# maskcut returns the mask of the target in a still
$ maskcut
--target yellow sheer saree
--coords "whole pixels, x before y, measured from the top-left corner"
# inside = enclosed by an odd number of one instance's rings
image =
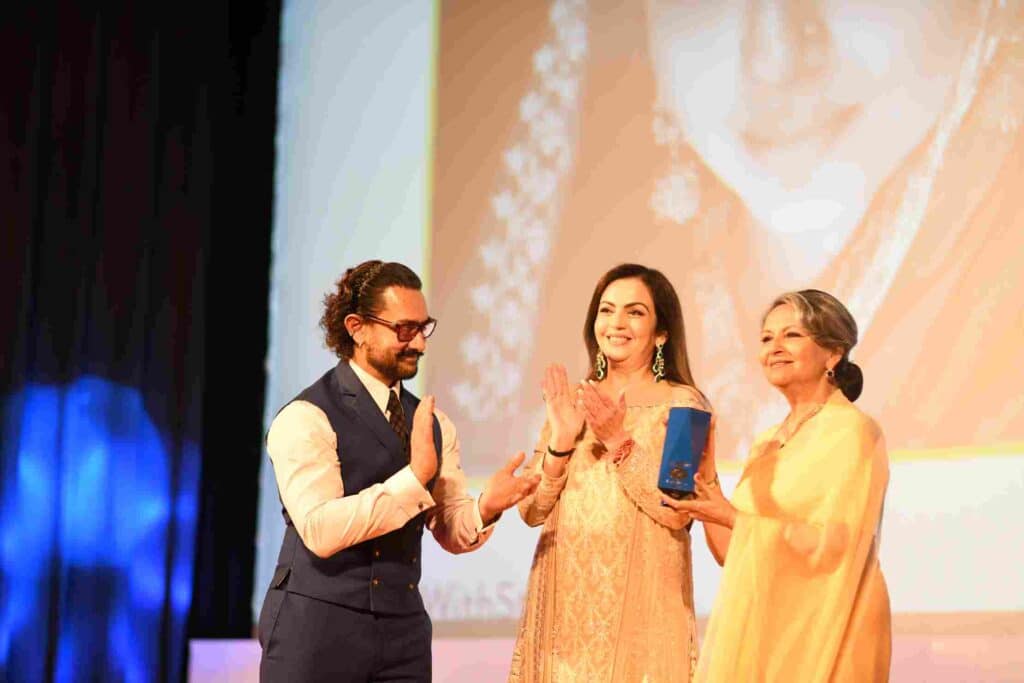
[[[739,513],[732,533],[722,579],[698,665],[696,680],[720,682],[753,681],[819,682],[842,681],[871,682],[888,680],[891,639],[888,595],[877,558],[878,530],[888,478],[888,462],[883,437],[877,425],[836,390],[821,411],[780,448],[771,429],[756,440],[732,500]]]

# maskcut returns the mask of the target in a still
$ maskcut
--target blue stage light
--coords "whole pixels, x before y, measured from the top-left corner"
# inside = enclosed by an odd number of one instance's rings
[[[178,679],[180,653],[191,596],[200,453],[193,441],[161,433],[152,420],[138,390],[95,377],[83,377],[66,386],[31,385],[3,402],[4,438],[0,446],[3,479],[0,483],[0,676],[12,680],[43,680],[49,650],[55,653],[55,681]]]

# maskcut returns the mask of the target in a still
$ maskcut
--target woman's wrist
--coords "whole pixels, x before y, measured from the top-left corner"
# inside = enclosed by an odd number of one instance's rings
[[[547,446],[550,451],[561,452],[574,449],[576,444],[575,436],[565,436],[553,433],[549,439]]]
[[[547,453],[551,456],[558,458],[564,458],[569,456],[573,454],[575,450],[575,446],[570,448],[562,450],[557,450],[550,445],[548,445],[547,449]]]
[[[608,452],[615,452],[626,442],[632,439],[630,434],[627,431],[623,430],[614,436],[606,440],[602,440],[602,443]]]
[[[553,456],[546,451],[542,460],[541,471],[545,479],[552,480],[558,480],[563,478],[567,473],[570,457],[563,457]]]

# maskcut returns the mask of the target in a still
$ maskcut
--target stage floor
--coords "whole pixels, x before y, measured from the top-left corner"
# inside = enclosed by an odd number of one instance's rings
[[[975,623],[968,634],[930,633],[928,628],[917,628],[918,633],[897,632],[894,636],[891,680],[897,683],[960,683],[966,681],[981,683],[1024,681],[1024,633],[996,629],[990,633],[979,633]],[[489,638],[437,638],[433,645],[435,683],[498,683],[506,680],[513,640],[506,637]],[[258,679],[259,646],[255,640],[192,640],[190,646],[189,683],[255,683]],[[901,625],[898,618],[893,627]]]

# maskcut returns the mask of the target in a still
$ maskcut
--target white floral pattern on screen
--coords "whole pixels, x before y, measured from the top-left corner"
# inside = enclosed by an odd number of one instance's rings
[[[482,245],[479,253],[486,273],[484,280],[469,290],[469,303],[481,321],[462,337],[463,379],[454,386],[454,397],[462,413],[476,422],[492,416],[497,409],[517,411],[524,367],[532,347],[527,338],[529,323],[537,314],[540,293],[538,285],[546,271],[567,175],[573,164],[578,115],[581,75],[587,51],[586,0],[556,0],[551,3],[549,14],[550,36],[533,55],[534,78],[519,105],[520,128],[504,152],[502,176],[491,200],[494,222],[493,237]]]
[[[671,158],[670,169],[666,174],[656,179],[655,186],[650,201],[650,207],[657,219],[672,222],[682,226],[695,216],[700,207],[700,187],[696,167],[691,163],[682,163],[679,151],[684,142],[681,128],[674,114],[665,107],[655,107],[652,130],[656,144],[667,149]]]

